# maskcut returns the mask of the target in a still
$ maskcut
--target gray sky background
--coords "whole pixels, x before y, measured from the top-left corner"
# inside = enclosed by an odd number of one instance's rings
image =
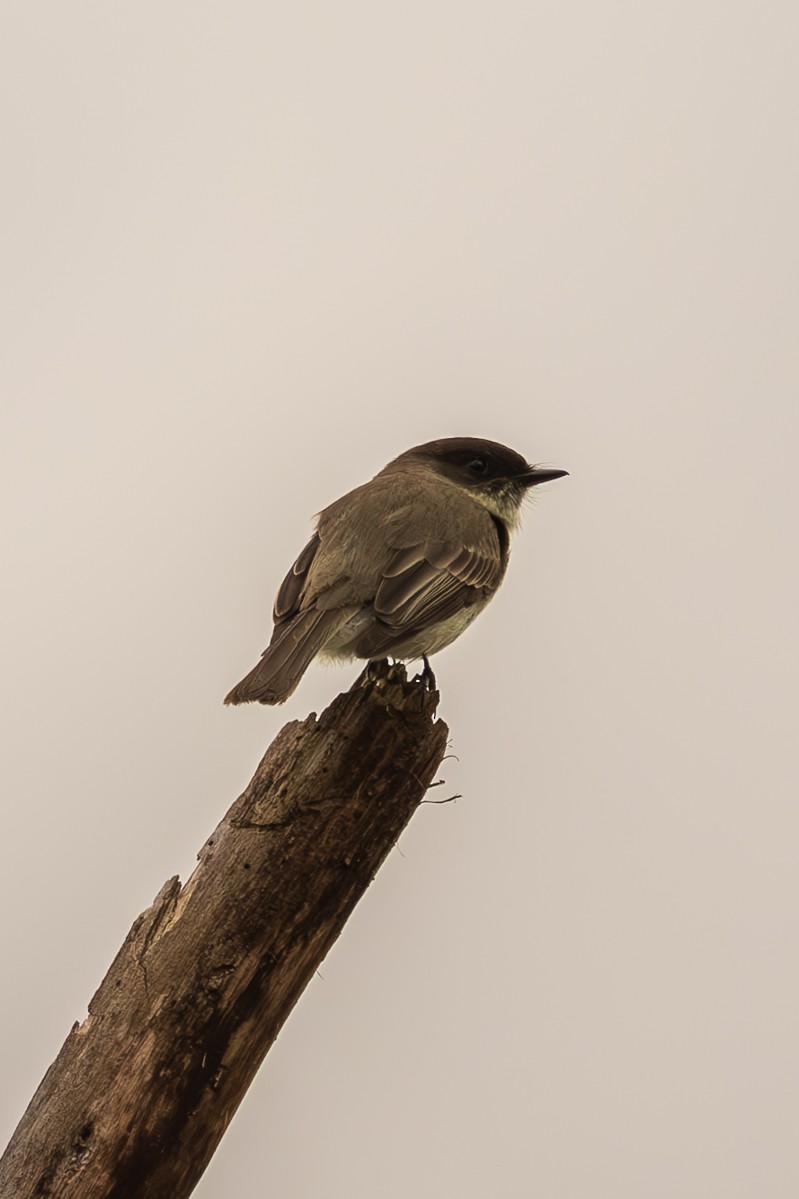
[[[792,3],[438,3],[22,3],[11,0],[2,17],[2,293],[3,826],[0,1140],[4,1142],[135,918],[172,873],[189,874],[197,851],[284,722],[324,707],[357,670],[313,668],[285,709],[223,710],[221,700],[266,644],[272,595],[320,508],[415,442],[456,434],[488,436],[571,472],[529,510],[502,594],[475,626],[435,662],[455,755],[442,772],[457,804],[422,807],[289,1021],[196,1193],[202,1199],[258,1195],[590,1199],[793,1199],[799,1189],[796,702],[799,182],[797,147],[799,9]]]

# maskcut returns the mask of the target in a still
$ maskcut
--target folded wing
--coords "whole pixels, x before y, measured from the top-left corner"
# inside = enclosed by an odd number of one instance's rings
[[[504,569],[499,540],[496,536],[492,541],[486,540],[478,547],[442,542],[426,542],[396,551],[384,572],[373,601],[374,624],[358,638],[355,648],[359,657],[372,657],[391,652],[393,647],[477,604],[487,600],[500,583]]]

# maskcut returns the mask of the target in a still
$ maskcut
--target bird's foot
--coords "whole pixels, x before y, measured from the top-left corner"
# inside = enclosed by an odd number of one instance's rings
[[[399,662],[391,661],[387,658],[369,660],[360,677],[361,685],[373,685],[385,682],[405,682],[405,667]]]
[[[362,673],[361,679],[364,684],[373,684],[387,677],[390,669],[390,665],[388,659],[375,659],[368,661]]]
[[[432,692],[437,690],[437,683],[435,675],[431,667],[427,656],[422,655],[423,669],[421,673],[416,675],[414,681],[421,681],[425,686],[427,690]]]

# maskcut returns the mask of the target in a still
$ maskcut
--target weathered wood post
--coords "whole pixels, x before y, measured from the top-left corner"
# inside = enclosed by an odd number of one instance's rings
[[[0,1163],[1,1199],[182,1199],[192,1192],[278,1031],[424,795],[443,756],[449,730],[434,715],[438,696],[419,681],[408,682],[402,667],[368,671],[321,715],[286,725],[269,748],[250,784],[200,850],[198,866],[184,885],[172,878],[134,925],[90,1004],[87,1019],[74,1026],[28,1107]]]

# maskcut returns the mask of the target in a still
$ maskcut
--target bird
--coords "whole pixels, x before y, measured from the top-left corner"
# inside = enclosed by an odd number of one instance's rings
[[[318,515],[314,532],[283,581],[274,600],[272,637],[259,662],[226,696],[224,704],[281,704],[292,694],[313,659],[424,661],[425,675],[435,683],[428,659],[458,638],[495,595],[507,570],[511,533],[518,525],[524,498],[532,488],[567,475],[568,471],[529,464],[523,456],[498,442],[473,437],[449,437],[417,445],[390,461],[374,478],[335,501]]]

